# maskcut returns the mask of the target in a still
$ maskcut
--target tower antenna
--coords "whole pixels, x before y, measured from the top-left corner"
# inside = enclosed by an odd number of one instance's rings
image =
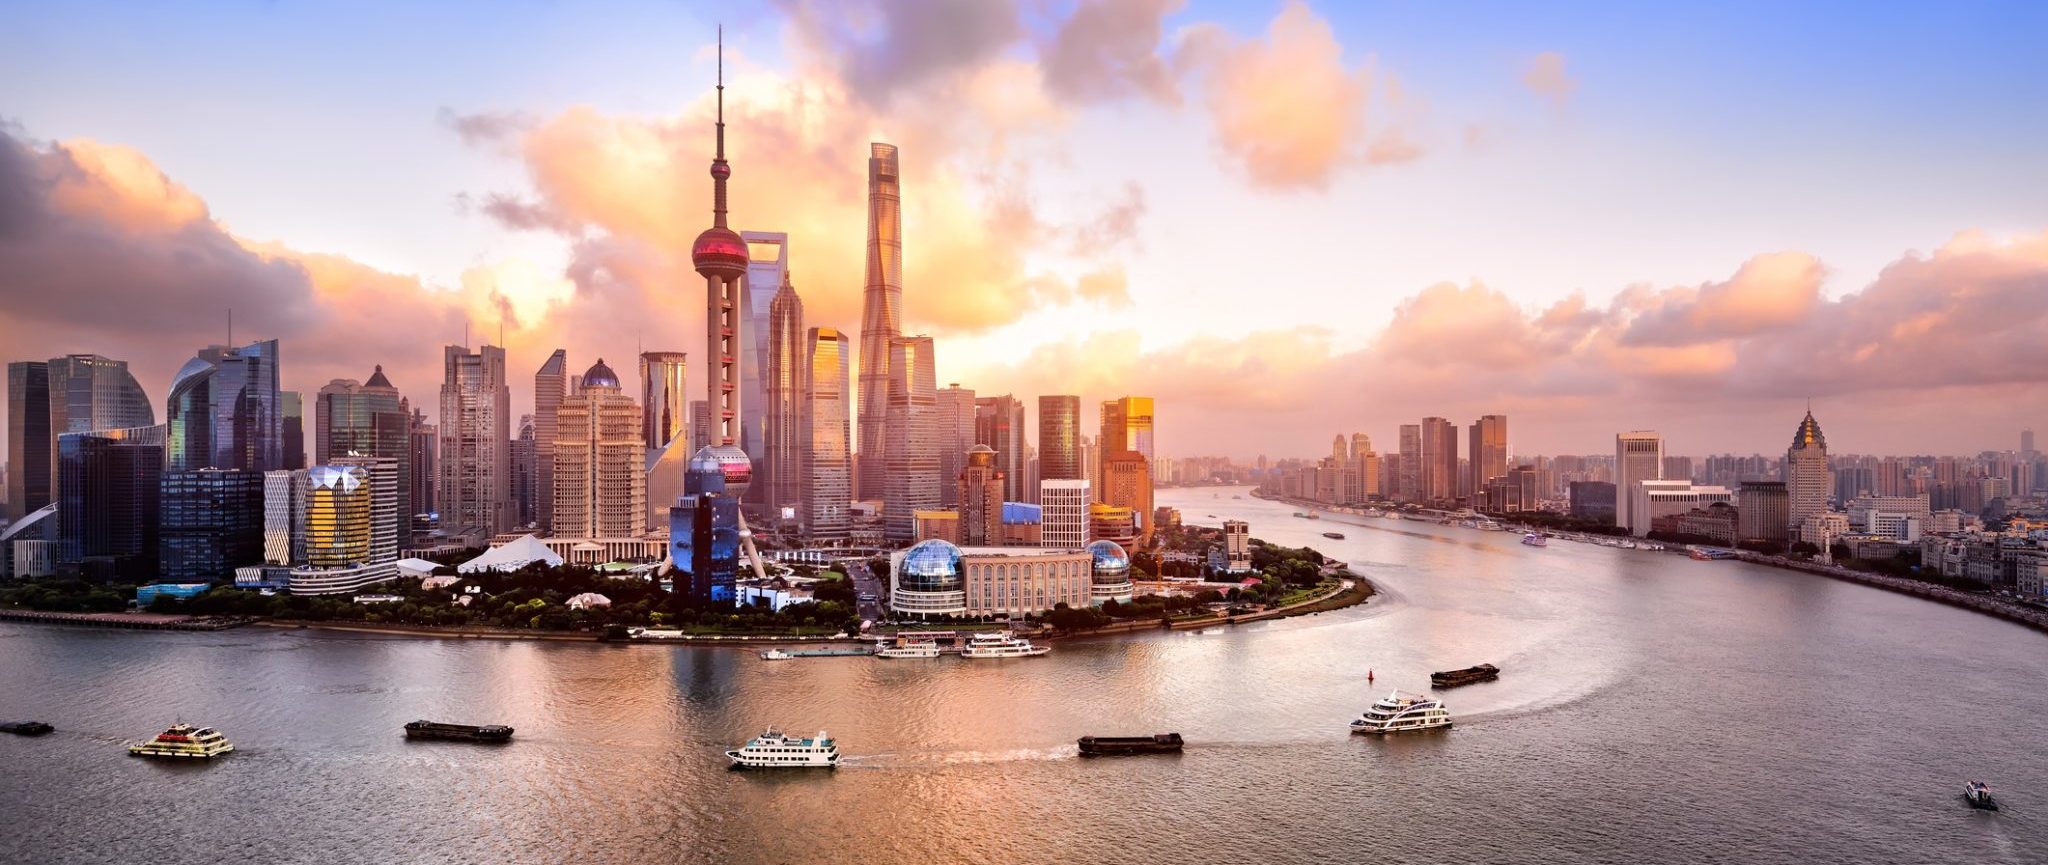
[[[227,346],[233,347],[233,340],[232,307],[227,307]]]

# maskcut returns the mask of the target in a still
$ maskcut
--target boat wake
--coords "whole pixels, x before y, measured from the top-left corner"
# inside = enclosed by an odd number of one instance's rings
[[[970,751],[923,753],[905,753],[891,752],[843,756],[840,763],[842,768],[870,768],[874,769],[927,768],[932,766],[1055,761],[1079,757],[1077,746],[1069,744],[1053,747],[1013,749],[996,751]]]

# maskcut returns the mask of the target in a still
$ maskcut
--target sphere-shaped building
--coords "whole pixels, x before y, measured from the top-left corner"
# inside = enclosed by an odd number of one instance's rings
[[[1108,600],[1115,600],[1122,604],[1131,602],[1134,595],[1134,587],[1130,579],[1131,561],[1128,554],[1122,546],[1113,541],[1104,539],[1091,542],[1086,548],[1092,558],[1092,583],[1090,595],[1091,604],[1099,606]]]

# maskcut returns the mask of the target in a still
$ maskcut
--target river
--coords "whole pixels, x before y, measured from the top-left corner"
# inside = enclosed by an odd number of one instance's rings
[[[0,716],[50,720],[60,731],[39,740],[0,736],[0,862],[53,863],[1138,863],[1517,862],[2010,863],[2048,861],[2048,636],[1981,615],[1868,588],[1764,567],[1560,542],[1533,550],[1510,534],[1334,515],[1310,522],[1237,489],[1175,489],[1157,496],[1194,524],[1245,518],[1256,537],[1325,550],[1376,583],[1382,594],[1363,607],[1200,634],[1160,633],[1061,642],[1049,657],[992,662],[817,659],[767,663],[744,651],[671,647],[433,640],[255,628],[216,633],[120,632],[0,622]],[[1446,692],[1456,729],[1382,739],[1350,735],[1345,727],[1378,688],[1426,689],[1428,672],[1484,662],[1503,667],[1499,681]],[[780,774],[727,772],[720,752],[772,723],[802,733],[828,729],[848,756],[836,773]],[[240,750],[210,766],[129,759],[120,746],[180,718],[221,728]],[[1190,742],[1180,757],[1079,760],[1076,736],[1173,730]],[[405,742],[399,727],[416,718],[516,725],[517,741],[501,747]],[[1978,813],[1958,796],[1965,779],[1991,782],[2007,810]]]

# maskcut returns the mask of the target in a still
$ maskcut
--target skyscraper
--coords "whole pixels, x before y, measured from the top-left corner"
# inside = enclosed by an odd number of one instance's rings
[[[1795,431],[1795,436],[1786,456],[1783,473],[1786,488],[1789,529],[1796,535],[1810,516],[1827,510],[1828,500],[1833,487],[1825,439],[1812,413],[1809,409]]]
[[[304,563],[306,555],[305,533],[306,501],[308,469],[274,470],[264,474],[263,505],[263,555],[265,564],[287,566]]]
[[[745,358],[741,366],[741,420],[740,445],[749,455],[762,482],[749,488],[749,503],[780,504],[771,500],[783,491],[778,488],[776,471],[769,456],[768,433],[772,408],[770,396],[771,334],[774,302],[789,278],[787,233],[747,231],[740,234],[748,249],[748,266],[744,285],[745,309],[741,348]],[[800,320],[795,327],[799,345],[803,332]]]
[[[189,583],[233,580],[235,568],[261,563],[264,555],[263,528],[263,473],[234,468],[205,468],[163,472],[161,482],[160,565],[164,582]]]
[[[802,446],[805,466],[802,517],[807,537],[819,540],[837,540],[847,537],[850,521],[852,457],[850,442],[850,343],[845,335],[834,328],[810,328],[807,341]]]
[[[1490,481],[1507,476],[1508,468],[1507,418],[1503,415],[1491,414],[1481,417],[1470,426],[1468,433],[1469,468],[1471,475],[1467,485],[1476,495],[1485,490]],[[1499,509],[1500,503],[1486,502],[1489,508]],[[1525,503],[1524,508],[1532,507]]]
[[[175,376],[167,406],[168,442],[166,456],[166,470],[229,468],[260,472],[284,467],[283,402],[279,385],[279,345],[274,339],[237,348],[217,345],[204,348]]]
[[[56,431],[51,422],[48,363],[40,361],[9,362],[7,404],[7,453],[11,462],[6,479],[6,517],[13,521],[50,504],[56,497]]]
[[[894,341],[902,335],[902,245],[900,215],[900,184],[898,152],[894,144],[871,143],[867,245],[860,358],[857,475],[858,499],[882,497],[887,431],[888,398],[891,376],[889,364]]]
[[[888,400],[886,483],[884,499],[885,538],[904,544],[914,539],[916,510],[937,510],[941,499],[940,456],[935,373],[933,369],[933,341],[929,336],[901,337],[892,343]]]
[[[98,580],[122,579],[155,580],[158,575],[161,480],[165,465],[166,428],[158,426],[64,433],[58,436],[57,514],[59,530],[58,571]]]
[[[304,528],[306,559],[290,573],[290,591],[296,595],[349,593],[396,577],[396,560],[403,519],[397,509],[396,463],[388,457],[343,456],[330,465],[317,466],[305,472],[306,485]]]
[[[941,506],[952,507],[961,504],[960,491],[956,482],[966,465],[968,449],[976,444],[978,410],[974,391],[955,383],[937,391],[936,400],[937,419],[935,425],[939,439],[937,445],[940,456]]]
[[[145,393],[130,373],[127,363],[93,354],[73,354],[48,361],[49,413],[51,427],[56,433],[152,426],[155,422],[154,411]]]
[[[801,505],[805,468],[802,456],[804,433],[803,424],[806,337],[803,306],[786,268],[781,268],[781,283],[769,305],[765,371],[764,453],[767,492],[764,499],[779,518],[783,508]]]
[[[561,403],[556,422],[553,531],[558,537],[618,539],[642,537],[647,527],[645,451],[641,436],[642,409],[628,396],[615,372],[601,358],[582,376],[580,388]]]
[[[539,521],[535,509],[538,497],[535,489],[537,470],[535,419],[529,414],[521,417],[516,427],[518,432],[511,442],[512,488],[514,523],[519,528],[536,526]]]
[[[471,543],[488,541],[490,537],[511,527],[510,392],[506,382],[506,360],[503,348],[486,344],[473,353],[461,345],[444,347],[444,381],[440,393],[438,509],[443,530],[452,537],[469,534]]]
[[[996,467],[1005,474],[1005,495],[1009,501],[1027,501],[1029,493],[1022,486],[1025,475],[1025,414],[1022,402],[1010,394],[977,398],[975,442],[989,446],[996,452]]]
[[[1394,486],[1399,497],[1408,501],[1418,501],[1424,498],[1422,480],[1422,428],[1420,424],[1404,424],[1399,427],[1399,462]]]
[[[414,409],[411,415],[409,460],[411,471],[410,493],[405,500],[411,502],[411,513],[401,512],[401,518],[408,521],[421,513],[432,511],[437,505],[436,491],[438,482],[438,426],[426,422],[424,410]],[[410,525],[401,528],[401,542],[409,539]]]
[[[1663,442],[1659,434],[1652,431],[1634,431],[1617,434],[1614,473],[1616,511],[1615,525],[1625,527],[1632,526],[1631,518],[1633,491],[1635,483],[1647,480],[1658,480],[1662,478]]]
[[[1038,398],[1039,420],[1038,448],[1041,479],[1072,479],[1085,477],[1080,450],[1081,426],[1080,401],[1077,395],[1043,395]]]
[[[1443,417],[1424,417],[1421,426],[1421,458],[1418,470],[1419,493],[1422,500],[1432,502],[1456,498],[1458,469],[1457,427]]]
[[[335,379],[316,392],[314,462],[325,466],[338,458],[353,455],[391,458],[398,476],[399,492],[396,511],[408,517],[427,504],[412,502],[412,420],[399,393],[377,365],[365,384],[348,379]]]
[[[641,404],[643,416],[642,431],[650,528],[666,531],[668,510],[682,493],[691,444],[692,403],[687,394],[685,369],[686,355],[681,352],[643,352],[640,356]]]
[[[567,392],[566,351],[557,348],[535,374],[535,418],[533,463],[534,467],[534,515],[543,531],[551,531],[554,507],[555,467],[555,442],[558,438],[557,421],[559,409]]]
[[[996,546],[1002,543],[1003,477],[996,467],[994,450],[984,445],[976,444],[963,453],[963,466],[952,481],[957,491],[954,496],[959,516],[959,543],[968,546]]]
[[[1101,503],[1129,509],[1138,525],[1137,540],[1140,547],[1148,545],[1153,528],[1153,486],[1150,461],[1137,451],[1122,451],[1106,455],[1103,464],[1103,487],[1097,497]]]
[[[305,432],[303,396],[299,391],[281,391],[280,398],[283,432],[283,457],[285,470],[303,469],[306,465]]]
[[[1072,550],[1084,548],[1089,541],[1089,506],[1094,500],[1088,481],[1081,479],[1046,479],[1041,481],[1039,497],[1041,519],[1040,532],[1040,546],[1045,548]]]

